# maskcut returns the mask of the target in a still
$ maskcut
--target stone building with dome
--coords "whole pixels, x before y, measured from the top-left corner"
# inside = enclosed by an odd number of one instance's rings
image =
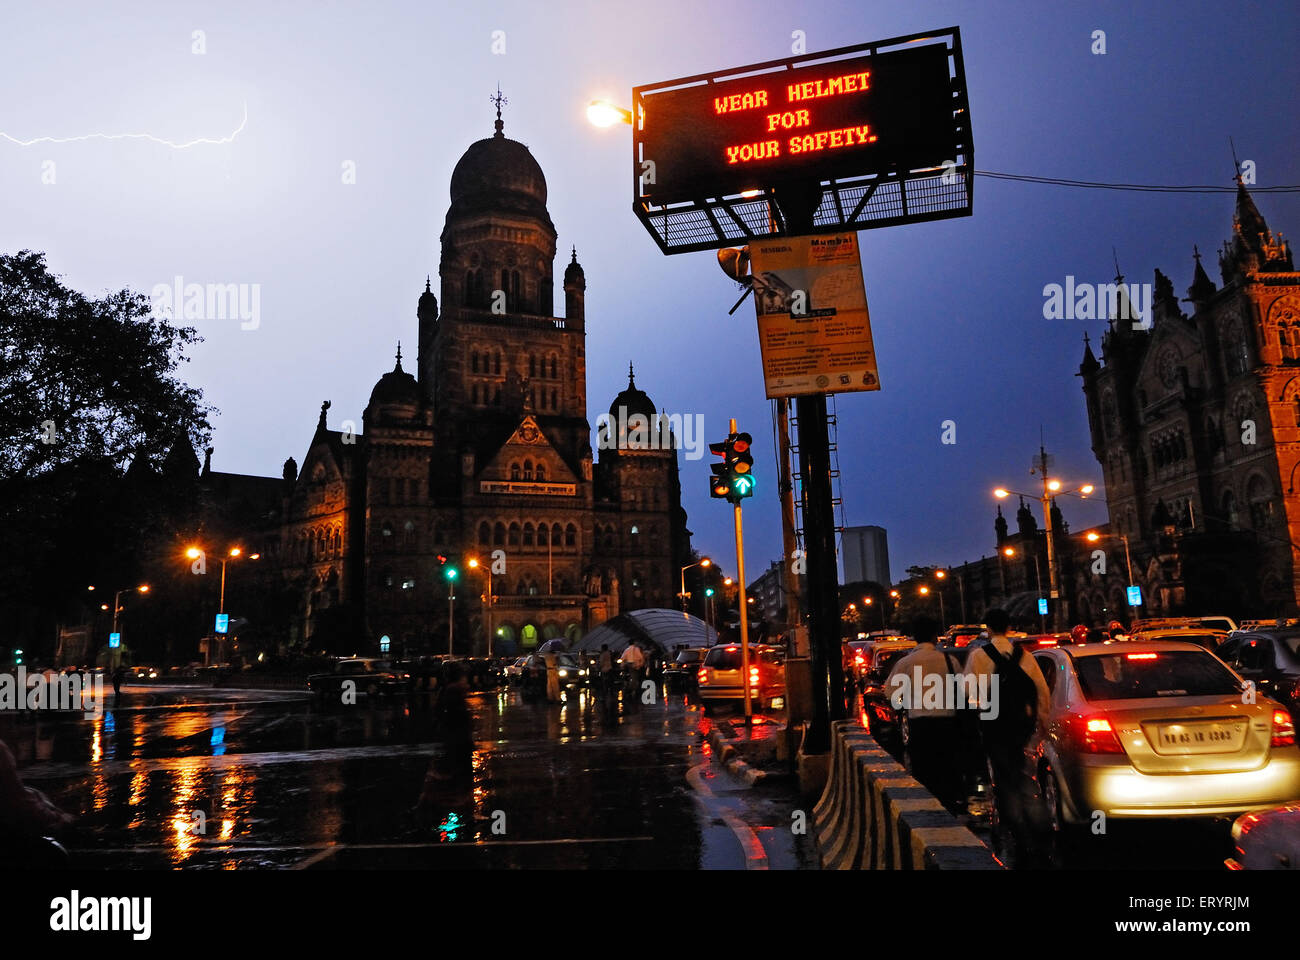
[[[529,650],[548,637],[580,634],[622,611],[675,605],[679,569],[691,550],[680,494],[675,438],[663,446],[617,436],[594,457],[587,403],[585,276],[573,247],[561,277],[564,316],[554,316],[556,231],[547,210],[547,181],[526,145],[505,137],[498,105],[495,135],[472,144],[454,168],[441,244],[438,292],[428,280],[417,301],[418,352],[413,365],[398,348],[394,367],[377,380],[356,433],[330,429],[327,401],[300,468],[292,458],[284,463],[280,521],[267,550],[299,606],[289,643],[377,653],[384,637],[391,653],[447,650],[449,617],[454,616],[455,651],[485,653],[490,633],[495,651]],[[611,418],[654,415],[656,407],[629,370],[628,386],[610,404]],[[453,607],[445,571],[448,565],[458,569]]]

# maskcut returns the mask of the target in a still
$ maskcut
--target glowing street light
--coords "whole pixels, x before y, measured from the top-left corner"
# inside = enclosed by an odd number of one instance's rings
[[[590,123],[601,128],[607,128],[621,122],[631,125],[633,121],[631,111],[619,107],[604,99],[598,99],[590,102],[587,108],[587,116]]]

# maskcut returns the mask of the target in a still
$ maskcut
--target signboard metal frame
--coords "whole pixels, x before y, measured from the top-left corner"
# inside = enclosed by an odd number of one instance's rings
[[[856,231],[971,215],[973,208],[974,159],[964,67],[959,28],[954,27],[827,50],[715,72],[633,87],[633,210],[665,255],[734,246],[769,237]],[[956,148],[951,167],[945,166],[886,172],[863,170],[862,174],[821,181],[801,198],[774,184],[734,194],[695,197],[687,201],[658,204],[643,197],[641,180],[644,157],[644,128],[647,100],[660,93],[784,71],[796,79],[800,67],[823,66],[835,60],[894,52],[924,43],[945,45],[952,93],[952,132]],[[808,208],[812,221],[794,222],[793,211],[796,204]]]

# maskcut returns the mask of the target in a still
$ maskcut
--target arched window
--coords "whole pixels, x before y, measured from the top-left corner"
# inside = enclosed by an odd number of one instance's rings
[[[576,545],[576,540],[577,532],[576,528],[573,524],[569,524],[566,529],[565,534],[565,544],[566,548],[573,547]]]
[[[1262,477],[1255,475],[1250,479],[1247,489],[1247,497],[1252,527],[1258,531],[1266,531],[1272,528],[1275,515],[1275,510],[1272,493],[1267,483]]]
[[[518,546],[520,543],[520,525],[516,522],[512,522],[509,527],[509,531],[508,546]]]
[[[536,467],[535,478],[537,482],[544,482],[546,478],[545,475],[545,465],[540,463]]]
[[[500,375],[501,371],[501,365],[502,357],[500,353],[497,353],[494,358],[494,375]]]
[[[471,370],[474,374],[479,372],[479,361],[480,359],[478,351],[472,351],[471,356]]]
[[[511,481],[519,481],[521,477],[520,465],[516,462],[511,464],[510,470]]]
[[[474,271],[466,271],[463,295],[463,301],[466,306],[474,306]]]
[[[529,355],[529,377],[536,377],[537,373],[536,357],[533,355]]]
[[[527,459],[524,461],[523,472],[523,479],[526,481],[532,481],[533,477],[533,465],[531,459]]]
[[[553,379],[557,377],[557,364],[555,356],[551,356],[549,363],[550,370],[549,368],[550,377]]]
[[[411,548],[415,546],[416,542],[415,525],[413,521],[407,520],[404,525],[404,547]]]
[[[551,528],[551,543],[553,547],[559,547],[563,542],[564,534],[560,523],[554,523]]]
[[[485,546],[489,545],[491,538],[491,530],[489,524],[485,521],[480,523],[478,530],[478,541],[480,545]]]
[[[391,550],[392,548],[394,533],[394,529],[391,523],[386,521],[382,524],[381,531],[381,549],[386,550]]]
[[[1238,526],[1239,520],[1239,514],[1234,494],[1232,490],[1228,490],[1223,494],[1222,503],[1222,515],[1230,529],[1234,529]]]
[[[547,524],[543,522],[538,525],[537,530],[537,545],[540,547],[548,545],[548,528]]]
[[[604,529],[604,546],[609,549],[614,548],[614,529],[612,525],[607,525]]]
[[[541,280],[540,285],[540,294],[541,302],[539,312],[545,315],[550,315],[554,309],[553,282],[549,277]]]
[[[557,408],[557,392],[555,388],[550,389],[550,406],[553,410]]]
[[[494,545],[499,546],[505,545],[506,535],[506,529],[503,523],[499,522],[495,524],[493,541]]]
[[[523,537],[522,544],[525,548],[534,546],[535,534],[534,525],[530,522],[526,522],[523,526]]]

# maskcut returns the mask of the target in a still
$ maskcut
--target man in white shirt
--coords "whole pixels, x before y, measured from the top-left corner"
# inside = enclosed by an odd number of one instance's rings
[[[958,732],[956,711],[964,705],[954,702],[960,686],[953,682],[953,666],[936,644],[938,624],[928,618],[914,621],[911,632],[918,644],[894,664],[885,683],[885,692],[895,713],[906,726],[905,754],[910,773],[948,807],[962,800],[960,765],[954,751]]]

